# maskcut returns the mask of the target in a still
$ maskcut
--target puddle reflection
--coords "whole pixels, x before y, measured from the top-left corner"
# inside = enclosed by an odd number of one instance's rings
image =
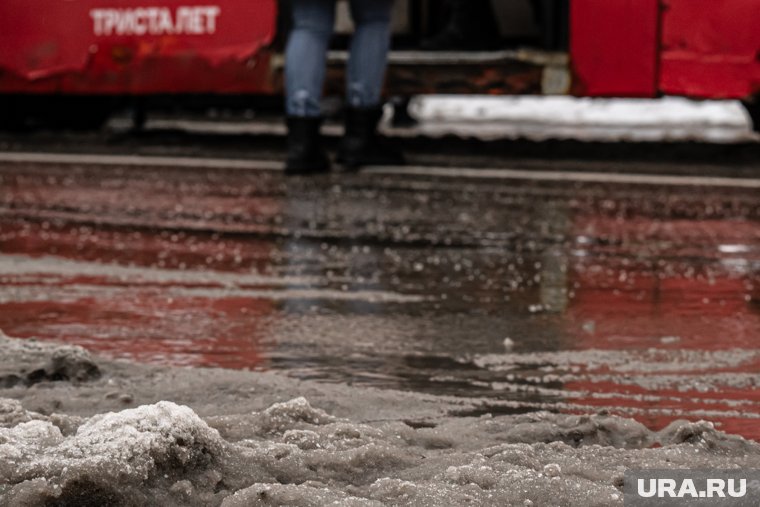
[[[185,174],[179,201],[167,193],[180,175],[170,171],[136,174],[45,169],[28,175],[6,168],[0,218],[0,328],[8,335],[76,343],[110,356],[171,365],[284,370],[299,377],[483,399],[484,412],[551,410],[574,412],[605,410],[632,416],[657,429],[678,417],[715,420],[726,430],[760,440],[760,291],[760,229],[754,195],[738,193],[710,197],[687,190],[643,192],[592,185],[569,188],[525,183],[495,188],[486,184],[362,179],[285,184],[274,176]],[[124,195],[142,191],[137,203]]]

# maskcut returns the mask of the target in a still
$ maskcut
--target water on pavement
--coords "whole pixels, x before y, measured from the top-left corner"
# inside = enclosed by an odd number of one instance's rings
[[[755,189],[528,181],[371,174],[286,179],[276,171],[258,171],[6,163],[0,166],[0,327],[7,335],[76,343],[109,356],[162,364],[284,371],[295,377],[482,399],[482,412],[504,413],[549,410],[571,413],[606,411],[635,418],[656,429],[677,418],[714,420],[724,430],[760,440],[760,203]]]

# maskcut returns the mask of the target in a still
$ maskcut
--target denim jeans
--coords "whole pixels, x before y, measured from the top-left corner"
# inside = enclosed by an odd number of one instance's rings
[[[293,26],[286,49],[286,111],[289,116],[314,117],[321,115],[320,106],[326,71],[326,58],[335,20],[335,0],[292,0]],[[393,0],[350,0],[351,13],[356,28],[351,42],[346,85],[348,104],[353,107],[364,108],[378,106],[380,102],[390,43],[390,23]]]

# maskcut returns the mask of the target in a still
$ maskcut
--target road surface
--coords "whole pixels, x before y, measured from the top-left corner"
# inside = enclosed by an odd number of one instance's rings
[[[70,154],[0,152],[0,329],[9,335],[75,343],[109,356],[159,364],[283,371],[298,378],[480,399],[481,413],[512,413],[546,410],[569,413],[608,412],[633,417],[656,429],[675,419],[711,419],[724,430],[760,440],[760,172],[694,174],[676,163],[668,175],[622,163],[623,172],[585,171],[582,161],[568,167],[444,167],[380,168],[358,174],[335,174],[310,178],[285,178],[277,161],[199,157],[140,157],[104,154],[82,156]]]

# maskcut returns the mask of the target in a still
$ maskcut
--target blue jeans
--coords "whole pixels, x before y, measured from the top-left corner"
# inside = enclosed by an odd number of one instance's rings
[[[292,0],[293,26],[286,49],[286,109],[288,116],[317,117],[322,113],[320,106],[326,71],[327,53],[335,22],[335,0]],[[390,44],[390,26],[393,0],[350,0],[351,13],[356,29],[352,39],[347,72],[347,102],[351,107],[364,108],[379,106]]]

